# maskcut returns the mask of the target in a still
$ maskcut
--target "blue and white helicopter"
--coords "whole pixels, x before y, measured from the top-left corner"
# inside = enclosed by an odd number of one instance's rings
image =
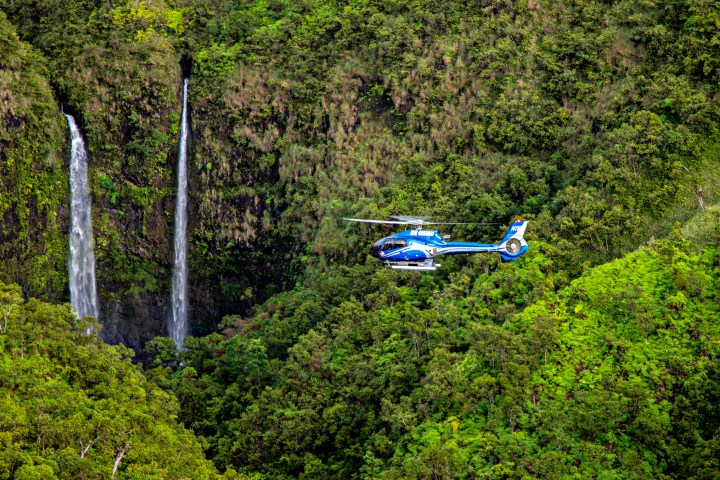
[[[441,255],[468,254],[498,252],[503,260],[508,261],[515,260],[527,251],[528,246],[523,237],[528,222],[520,219],[515,220],[501,241],[497,244],[486,244],[470,242],[449,242],[450,235],[442,235],[436,230],[426,230],[422,228],[427,225],[488,225],[473,223],[451,223],[428,222],[426,217],[390,216],[395,220],[389,221],[349,218],[342,218],[348,221],[368,223],[406,225],[414,226],[414,228],[385,237],[377,241],[371,248],[371,255],[382,260],[393,269],[429,271],[434,270],[441,265],[436,263],[435,259]]]

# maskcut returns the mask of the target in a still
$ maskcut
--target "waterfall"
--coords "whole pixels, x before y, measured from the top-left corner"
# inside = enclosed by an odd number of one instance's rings
[[[78,318],[89,316],[98,318],[98,304],[95,279],[95,261],[93,249],[93,241],[90,198],[87,174],[88,158],[84,142],[73,116],[65,114],[71,134],[70,172],[71,206],[70,251],[69,268],[70,297],[72,305],[76,308]]]
[[[186,258],[187,248],[186,236],[187,220],[187,172],[186,174],[188,131],[187,96],[188,79],[186,77],[184,84],[180,140],[178,158],[178,173],[174,239],[174,256],[172,278],[171,316],[169,328],[170,335],[176,343],[178,348],[182,348],[184,340],[187,334],[187,313],[188,309],[187,286],[188,275]]]

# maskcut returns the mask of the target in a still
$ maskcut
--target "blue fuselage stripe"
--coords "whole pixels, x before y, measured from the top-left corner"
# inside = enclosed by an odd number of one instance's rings
[[[448,242],[443,245],[437,245],[437,255],[469,254],[474,253],[494,252],[498,250],[498,244],[483,244],[471,242]]]
[[[413,242],[410,245],[397,249],[378,252],[378,257],[382,259],[396,261],[412,261],[430,259],[442,255],[467,254],[477,253],[494,252],[498,251],[499,245],[495,244],[483,244],[471,242],[448,242],[444,243],[422,242]]]

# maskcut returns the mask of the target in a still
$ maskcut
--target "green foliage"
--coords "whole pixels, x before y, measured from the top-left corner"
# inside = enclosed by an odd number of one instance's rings
[[[150,385],[118,350],[96,345],[83,331],[89,324],[66,315],[50,336],[39,329],[50,306],[18,300],[18,288],[5,288],[2,345],[9,352],[2,378],[13,384],[0,390],[1,475],[27,478],[72,476],[105,477],[125,438],[147,442],[122,458],[122,476],[180,476],[169,463],[188,436],[168,419],[173,414],[199,435],[207,455],[232,478],[421,478],[486,477],[711,478],[717,474],[718,433],[717,248],[718,75],[717,4],[702,0],[659,2],[496,2],[256,1],[117,2],[0,0],[0,60],[0,256],[7,264],[0,278],[19,282],[24,292],[56,299],[64,296],[66,243],[60,233],[67,190],[61,161],[65,134],[49,85],[77,116],[89,145],[100,294],[111,331],[152,319],[161,326],[116,336],[140,342],[165,323],[181,80],[191,65],[192,158],[190,163],[192,292],[197,332],[206,331],[224,313],[223,333],[188,339],[180,353],[166,337],[148,342]],[[506,222],[519,213],[531,220],[531,253],[508,266],[491,257],[451,258],[432,276],[388,271],[367,260],[365,245],[385,232],[375,227],[343,224],[341,216],[381,217],[400,213],[433,215],[441,219]],[[57,330],[105,354],[66,355],[51,342]],[[452,235],[496,240],[503,232],[458,226]],[[696,187],[704,187],[709,212],[697,216]],[[94,437],[92,458],[77,453]],[[171,388],[182,407],[171,398],[153,385]],[[5,330],[27,316],[21,330]],[[199,459],[198,478],[210,471]],[[646,241],[647,248],[624,257]]]
[[[719,116],[713,23],[719,12],[711,2],[638,3],[566,2],[492,3],[352,1],[345,6],[323,0],[242,2],[190,0],[177,4],[160,0],[106,4],[76,0],[60,7],[56,0],[0,2],[23,37],[46,55],[47,77],[83,125],[91,155],[91,174],[101,294],[131,305],[158,302],[136,288],[144,272],[150,272],[161,294],[167,291],[175,168],[182,74],[189,73],[192,127],[190,257],[198,292],[202,292],[202,310],[246,314],[254,304],[296,284],[306,268],[324,270],[335,261],[352,265],[364,262],[363,246],[378,230],[337,222],[338,217],[425,214],[448,220],[503,222],[520,213],[532,219],[537,236],[560,247],[549,255],[565,265],[568,278],[630,251],[652,236],[666,236],[675,220],[686,221],[696,210],[687,197],[701,181],[709,200],[718,201],[713,191]],[[453,235],[476,236],[493,234],[458,226]],[[203,319],[198,331],[207,331],[216,319]],[[41,264],[57,263],[57,248],[54,253]],[[158,306],[153,318],[164,316]]]
[[[115,478],[218,478],[216,471],[204,458],[197,440],[174,420],[179,406],[175,398],[146,379],[139,368],[130,361],[132,351],[124,347],[111,347],[101,342],[92,331],[100,328],[93,318],[77,319],[67,304],[63,306],[51,305],[32,299],[24,303],[19,286],[0,284],[0,478],[33,479],[111,478],[116,460],[120,459]]]
[[[691,188],[680,164],[694,165],[706,155],[698,146],[717,133],[718,113],[703,82],[711,78],[695,69],[684,69],[678,56],[647,57],[643,50],[657,44],[641,34],[652,20],[670,33],[663,41],[669,45],[695,44],[701,31],[688,28],[700,21],[679,7],[667,10],[624,2],[609,9],[592,2],[581,5],[532,2],[528,5],[474,6],[449,2],[435,15],[431,4],[382,4],[358,1],[342,8],[319,1],[301,4],[282,2],[228,6],[228,17],[206,30],[208,45],[195,52],[194,77],[199,84],[198,96],[208,109],[196,120],[210,129],[199,138],[198,170],[210,161],[216,167],[200,174],[201,186],[212,195],[201,205],[202,238],[212,232],[217,248],[231,239],[240,248],[259,236],[291,231],[297,237],[296,254],[315,253],[322,269],[331,261],[360,261],[358,227],[340,225],[334,220],[342,215],[375,216],[404,212],[433,214],[439,217],[505,221],[515,213],[536,214],[536,228],[561,246],[559,260],[579,266],[599,264],[636,247],[650,230],[667,233],[656,225],[677,201],[677,191]],[[228,184],[229,179],[254,184],[252,200]],[[280,218],[268,219],[261,210],[282,211]],[[705,4],[687,7],[688,12],[713,10]],[[267,173],[276,174],[280,181],[265,184]]]
[[[698,253],[676,230],[676,236],[591,270],[560,291],[552,283],[561,277],[539,243],[519,262],[495,266],[489,274],[478,256],[452,266],[452,275],[424,276],[368,267],[337,267],[306,281],[306,286],[269,302],[254,319],[227,318],[225,334],[192,341],[170,383],[181,399],[181,416],[204,440],[207,452],[219,467],[245,468],[277,479],[319,475],[324,478],[427,478],[620,477],[655,478],[718,474],[711,456],[720,426],[718,348],[717,248],[713,245]]]
[[[63,167],[64,159],[62,141],[67,132],[63,117],[59,114],[49,85],[47,64],[34,48],[18,39],[15,29],[7,20],[4,13],[0,11],[0,92],[0,156],[0,258],[4,267],[0,276],[0,280],[19,283],[30,294],[60,300],[68,282],[64,264],[68,242],[62,234],[61,226],[68,218],[60,207],[68,201],[67,189],[68,173]]]
[[[150,365],[156,367],[161,365],[166,366],[175,364],[177,361],[177,354],[178,356],[177,346],[172,338],[166,337],[156,337],[145,344],[145,352],[151,356]]]

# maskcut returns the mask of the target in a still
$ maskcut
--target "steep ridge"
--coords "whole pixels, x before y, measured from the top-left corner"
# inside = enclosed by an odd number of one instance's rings
[[[68,305],[53,305],[33,299],[25,301],[18,286],[0,283],[0,423],[0,478],[35,479],[181,478],[202,480],[218,478],[217,472],[204,457],[196,438],[173,418],[178,407],[177,400],[148,380],[131,360],[134,351],[122,346],[109,346],[88,332],[99,329],[94,320],[78,319]]]
[[[533,220],[538,237],[559,246],[552,260],[565,263],[568,281],[588,267],[622,255],[653,235],[662,236],[671,230],[668,213],[684,201],[676,192],[694,192],[696,167],[716,162],[718,112],[716,55],[709,22],[717,15],[717,5],[698,1],[647,5],[634,2],[531,2],[488,4],[449,1],[442,4],[357,2],[345,7],[326,1],[261,3],[254,6],[221,1],[212,10],[201,0],[182,6],[159,1],[106,4],[79,1],[51,16],[54,2],[15,1],[2,4],[23,35],[46,55],[56,92],[75,112],[96,165],[91,177],[97,244],[97,271],[106,339],[140,348],[149,338],[164,333],[169,309],[177,127],[181,100],[180,81],[189,64],[193,78],[193,160],[187,169],[191,186],[188,232],[189,290],[197,313],[189,334],[208,333],[225,313],[250,312],[253,305],[298,283],[308,267],[325,269],[334,262],[353,264],[364,261],[364,241],[371,231],[341,224],[335,219],[345,215],[433,214],[446,220],[500,221],[520,213]],[[489,236],[493,233],[457,228],[453,235]],[[690,206],[677,215],[681,221],[698,208]],[[718,194],[705,184],[708,203]]]

